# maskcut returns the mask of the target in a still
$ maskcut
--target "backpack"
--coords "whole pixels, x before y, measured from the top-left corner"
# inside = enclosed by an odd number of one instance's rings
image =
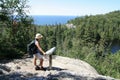
[[[28,55],[32,55],[36,53],[37,48],[35,44],[35,40],[31,41],[27,46],[27,52],[30,54]]]

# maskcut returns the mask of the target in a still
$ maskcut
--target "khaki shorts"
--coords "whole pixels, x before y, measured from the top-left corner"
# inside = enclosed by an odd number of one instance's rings
[[[39,53],[37,53],[33,55],[34,58],[39,59],[43,59],[44,56]]]

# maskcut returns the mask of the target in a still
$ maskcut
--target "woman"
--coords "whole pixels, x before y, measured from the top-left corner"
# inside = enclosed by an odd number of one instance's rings
[[[35,44],[37,48],[36,52],[37,53],[32,56],[34,56],[34,60],[35,70],[39,70],[40,69],[44,70],[43,65],[43,58],[45,54],[45,53],[41,47],[39,41],[44,37],[39,33],[37,33],[35,37]],[[40,62],[39,66],[36,65],[37,58],[38,60],[39,58]]]

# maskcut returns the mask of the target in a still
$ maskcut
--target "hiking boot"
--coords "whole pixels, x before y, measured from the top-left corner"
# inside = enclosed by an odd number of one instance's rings
[[[46,71],[46,70],[43,66],[39,69]]]
[[[40,70],[40,67],[39,66],[35,66],[35,70]]]

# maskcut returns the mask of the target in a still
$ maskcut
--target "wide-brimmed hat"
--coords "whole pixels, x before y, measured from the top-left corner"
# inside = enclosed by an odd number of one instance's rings
[[[39,33],[37,33],[35,37],[37,39],[44,37]]]

